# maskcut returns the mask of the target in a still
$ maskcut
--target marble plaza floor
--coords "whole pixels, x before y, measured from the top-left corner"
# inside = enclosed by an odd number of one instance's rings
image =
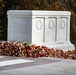
[[[36,58],[26,58],[16,57],[4,56],[0,56],[0,75],[76,75],[76,60],[63,59],[55,58],[48,57]]]

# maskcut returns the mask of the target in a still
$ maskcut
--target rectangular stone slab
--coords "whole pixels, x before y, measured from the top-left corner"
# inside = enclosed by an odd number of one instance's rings
[[[30,10],[9,10],[8,12],[7,10],[8,20],[8,41],[25,41],[27,43],[32,43],[38,45],[42,45],[52,48],[59,48],[63,50],[69,50],[67,49],[73,50],[75,49],[74,45],[70,42],[70,19],[71,13],[68,11],[46,11]]]

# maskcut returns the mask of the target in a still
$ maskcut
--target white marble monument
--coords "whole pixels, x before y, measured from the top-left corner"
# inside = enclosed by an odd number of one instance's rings
[[[29,10],[10,10],[7,12],[8,18],[8,41],[14,41],[12,40],[19,41],[24,41],[28,43],[32,43],[38,45],[42,45],[52,48],[58,48],[64,50],[74,50],[75,47],[74,46],[70,41],[70,17],[71,13],[68,11],[45,11]]]

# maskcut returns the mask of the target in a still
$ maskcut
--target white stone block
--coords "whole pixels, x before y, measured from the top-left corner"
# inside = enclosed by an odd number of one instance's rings
[[[70,17],[71,13],[68,11],[45,11],[29,10],[10,10],[7,12],[8,18],[8,41],[24,41],[28,43],[32,43],[38,45],[42,45],[52,48],[59,48],[63,50],[74,50],[74,48],[75,48],[73,44],[71,44],[70,39]]]

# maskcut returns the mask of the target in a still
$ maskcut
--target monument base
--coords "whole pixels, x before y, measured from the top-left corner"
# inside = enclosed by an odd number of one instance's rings
[[[69,50],[75,50],[75,46],[72,44],[56,44],[54,45],[46,45],[47,47],[57,49],[55,48],[66,51]]]
[[[71,43],[65,43],[61,44],[44,44],[40,46],[45,46],[49,48],[58,49],[66,51],[71,50],[75,50],[75,46]]]

